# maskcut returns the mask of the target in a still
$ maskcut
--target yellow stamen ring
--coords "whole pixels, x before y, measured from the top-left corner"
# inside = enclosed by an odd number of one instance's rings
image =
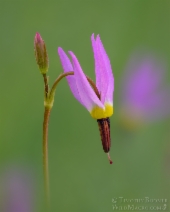
[[[105,107],[104,109],[100,108],[97,106],[94,107],[90,113],[93,118],[95,119],[99,119],[106,118],[112,116],[112,115],[114,111],[114,110],[113,106],[107,103],[106,102]]]

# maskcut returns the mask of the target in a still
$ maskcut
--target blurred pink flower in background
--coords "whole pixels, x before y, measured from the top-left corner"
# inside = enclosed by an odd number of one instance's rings
[[[0,180],[0,190],[1,198],[0,211],[3,212],[33,212],[34,204],[34,193],[32,177],[29,171],[25,169],[23,169],[16,167],[9,167],[9,168],[4,171],[6,172],[1,173]]]
[[[147,54],[136,54],[131,58],[123,76],[121,87],[121,123],[128,129],[134,129],[137,127],[141,126],[141,124],[150,123],[154,121],[157,121],[166,117],[170,117],[170,86],[165,83],[165,67],[161,60],[159,61],[151,55]]]

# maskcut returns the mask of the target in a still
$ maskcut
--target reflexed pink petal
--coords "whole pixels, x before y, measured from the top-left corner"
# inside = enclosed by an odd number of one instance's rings
[[[100,69],[101,86],[101,95],[100,93],[101,97],[100,98],[102,103],[104,104],[105,103],[105,99],[108,88],[108,84],[109,80],[105,64],[102,52],[101,53],[101,48],[99,38],[97,35],[96,42],[97,52],[96,50],[98,57],[97,55],[98,61],[96,62],[98,62]]]
[[[97,96],[91,87],[89,83],[86,78],[85,74],[84,74],[80,65],[76,57],[73,52],[69,51],[69,55],[70,54],[72,58],[74,71],[74,75],[76,80],[77,86],[79,93],[80,96],[84,106],[88,109],[87,110],[91,111],[94,106],[96,105],[101,108],[104,108],[104,106],[98,98]]]
[[[66,54],[61,47],[58,48],[58,52],[61,62],[62,66],[64,70],[64,72],[68,72],[73,71],[73,67],[70,61],[70,60]],[[74,75],[70,75],[72,76],[68,76],[66,77],[70,88],[75,98],[82,104],[83,104],[81,100],[77,86],[76,80]]]
[[[96,41],[94,37],[94,34],[92,34],[91,39],[94,56],[95,66],[96,83],[96,86],[100,94],[101,92],[101,77],[100,68],[99,64],[100,66],[98,59],[98,55],[97,50]]]
[[[103,97],[104,98],[106,99],[104,101],[108,102],[113,103],[113,99],[114,83],[114,79],[110,62],[109,58],[106,52],[102,43],[99,35],[97,35],[97,39],[96,40],[98,44],[98,48],[100,53],[99,55],[100,59],[99,60],[101,61],[102,65],[102,72],[104,72],[103,76],[101,76],[101,77],[103,81],[103,86],[102,90],[103,89],[105,93],[105,89],[106,91],[106,95],[104,92]],[[106,86],[107,84],[108,86],[108,87]]]

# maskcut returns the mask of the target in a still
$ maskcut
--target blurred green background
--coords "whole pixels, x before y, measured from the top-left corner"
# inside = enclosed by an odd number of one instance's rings
[[[36,32],[40,33],[46,43],[50,62],[49,74],[51,86],[57,76],[63,71],[57,53],[57,47],[61,46],[65,51],[72,50],[77,56],[85,73],[95,80],[93,56],[90,39],[92,33],[99,34],[111,61],[115,78],[115,86],[114,103],[115,113],[111,118],[111,128],[112,146],[110,154],[114,164],[110,165],[102,149],[97,123],[89,114],[73,97],[65,79],[61,81],[57,89],[54,106],[51,113],[49,129],[49,159],[51,199],[52,211],[111,212],[113,208],[112,199],[121,197],[134,199],[147,197],[157,199],[170,198],[170,162],[170,124],[169,119],[156,122],[141,129],[132,135],[119,128],[120,84],[124,68],[131,54],[137,48],[142,46],[155,52],[166,60],[168,69],[167,82],[170,83],[170,0],[84,0],[29,1],[9,0],[0,2],[0,23],[1,31],[0,35],[1,65],[0,80],[1,100],[0,123],[0,163],[1,167],[14,163],[32,167],[34,171],[37,192],[36,211],[44,211],[43,196],[42,147],[43,99],[43,80],[35,61],[33,41]]]

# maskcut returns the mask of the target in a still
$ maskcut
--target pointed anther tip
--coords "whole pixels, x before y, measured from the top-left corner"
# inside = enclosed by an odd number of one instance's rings
[[[107,153],[108,159],[110,164],[113,164],[113,162],[110,157],[110,155],[111,154]]]

